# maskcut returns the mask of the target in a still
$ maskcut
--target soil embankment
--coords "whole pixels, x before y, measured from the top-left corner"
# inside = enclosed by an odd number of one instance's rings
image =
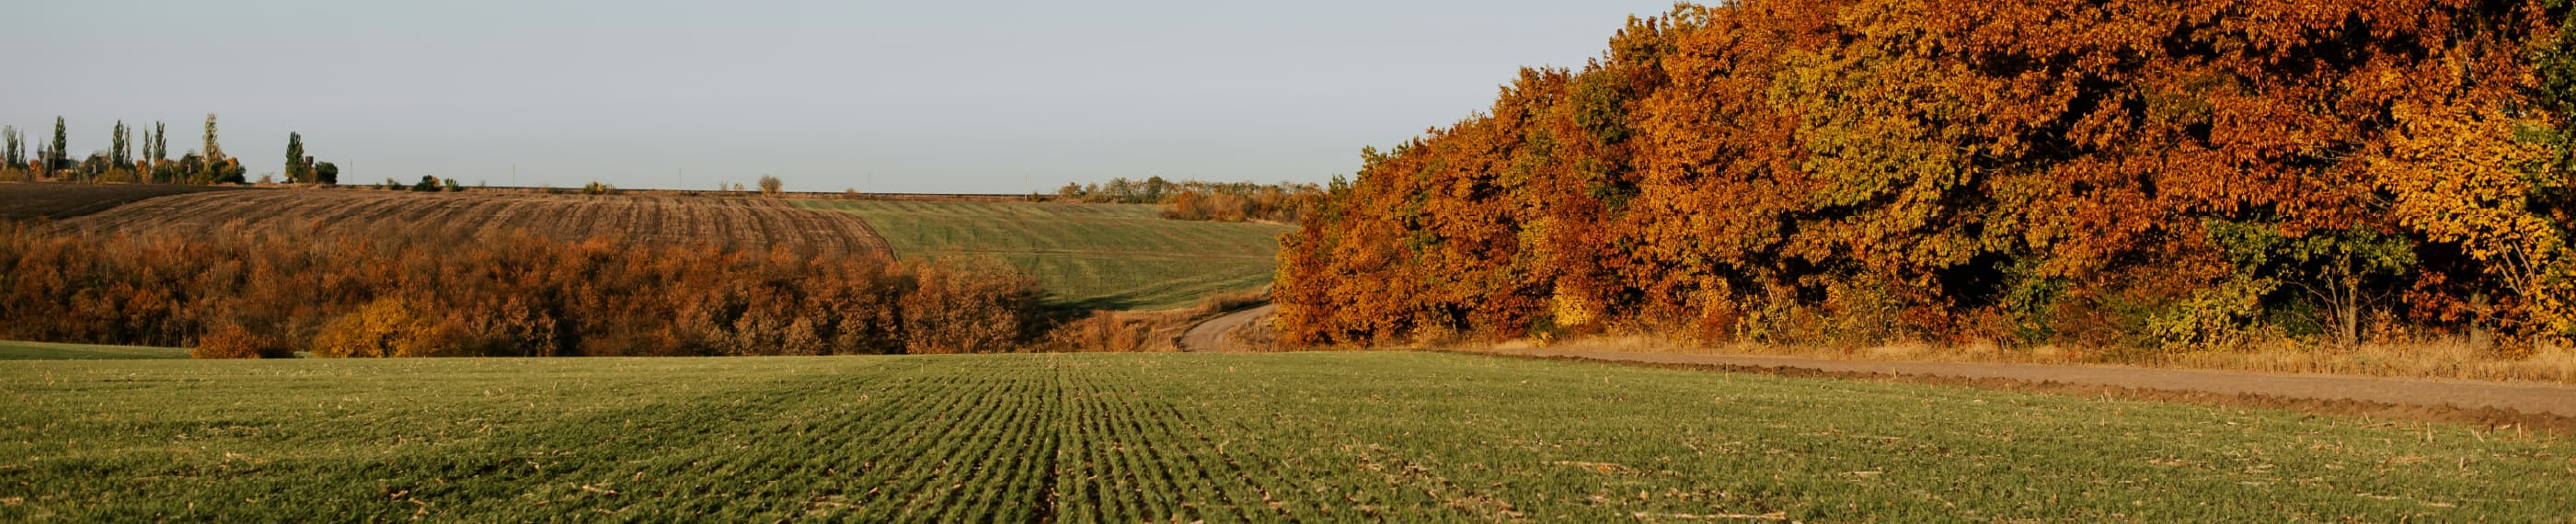
[[[2394,378],[2141,368],[2118,366],[2068,366],[2013,364],[1844,361],[1768,356],[1648,353],[1546,348],[1484,351],[1489,354],[1554,359],[1577,359],[1666,367],[1679,367],[1811,377],[1900,381],[2073,394],[2096,395],[2346,414],[2435,420],[2576,434],[2576,386],[2536,383]]]

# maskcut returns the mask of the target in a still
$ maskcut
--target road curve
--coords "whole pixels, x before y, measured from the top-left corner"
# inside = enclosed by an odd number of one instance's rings
[[[1189,329],[1180,340],[1179,348],[1186,352],[1242,352],[1243,348],[1233,348],[1224,343],[1224,335],[1246,325],[1275,311],[1276,304],[1264,304],[1264,305],[1228,314],[1203,322]]]

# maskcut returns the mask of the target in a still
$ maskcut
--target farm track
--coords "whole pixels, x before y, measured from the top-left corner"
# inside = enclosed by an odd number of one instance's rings
[[[1772,356],[1621,352],[1570,348],[1487,350],[1477,352],[1520,357],[1571,359],[1634,364],[1679,366],[1852,379],[1896,379],[1945,384],[1997,386],[2007,389],[2068,390],[2107,394],[2120,393],[2139,398],[2275,407],[2321,412],[2387,415],[2488,425],[2532,427],[2576,434],[2576,385],[2542,383],[2420,379],[2111,366],[2076,366],[2017,364],[1848,361]]]
[[[391,231],[423,230],[475,238],[493,238],[516,230],[567,240],[610,238],[650,244],[710,244],[732,249],[766,250],[777,246],[801,252],[852,254],[891,258],[891,246],[862,219],[848,214],[806,210],[772,199],[659,196],[522,194],[518,193],[420,193],[356,190],[307,190],[237,191],[182,194],[147,199],[60,222],[61,226],[89,233],[167,232],[195,236],[227,231],[287,230],[334,234],[378,234]]]

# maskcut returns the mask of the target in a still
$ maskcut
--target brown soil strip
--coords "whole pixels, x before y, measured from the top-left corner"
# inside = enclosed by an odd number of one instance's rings
[[[2576,403],[2576,387],[2549,385],[2463,381],[2404,380],[2361,377],[2264,375],[2254,373],[2104,367],[1833,361],[1793,358],[1543,350],[1458,352],[1512,358],[1604,363],[1652,368],[1750,373],[1787,377],[1896,382],[2092,397],[2107,397],[2250,408],[2289,410],[2321,414],[2421,420],[2473,425],[2494,430],[2527,430],[2576,437],[2576,410],[2564,407]]]

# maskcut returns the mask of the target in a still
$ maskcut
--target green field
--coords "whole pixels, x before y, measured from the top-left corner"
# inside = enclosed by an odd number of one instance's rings
[[[1051,304],[1094,309],[1149,310],[1187,306],[1209,293],[1257,289],[1269,283],[1275,269],[1276,237],[1290,227],[1273,224],[1182,221],[1160,219],[1157,205],[1033,203],[797,200],[798,206],[857,214],[882,235],[901,257],[914,258],[963,253],[994,256],[1028,271],[1051,294]]]
[[[188,349],[138,346],[121,346],[10,341],[0,341],[0,360],[116,360],[139,359],[188,359]]]
[[[629,521],[766,521],[797,518],[978,521],[1306,520],[1839,521],[2566,521],[2576,505],[2576,441],[2440,425],[1904,384],[1837,381],[1424,353],[1316,353],[1271,355],[1053,354],[916,357],[13,362],[0,372],[0,521],[80,521],[527,520],[569,517]]]

